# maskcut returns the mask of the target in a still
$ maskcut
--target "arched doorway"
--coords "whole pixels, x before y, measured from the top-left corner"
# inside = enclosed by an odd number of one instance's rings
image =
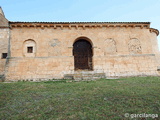
[[[84,39],[80,39],[76,41],[73,45],[73,49],[74,63],[75,70],[91,70],[93,69],[92,62],[92,55],[93,57],[92,47],[91,43]]]

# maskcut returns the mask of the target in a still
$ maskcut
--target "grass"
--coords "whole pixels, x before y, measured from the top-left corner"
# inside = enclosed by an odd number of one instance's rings
[[[160,114],[160,77],[133,77],[131,78],[123,78],[114,80],[106,79],[108,80],[103,79],[95,81],[83,82],[73,82],[61,81],[53,82],[55,81],[41,82],[26,82],[4,83],[0,83],[0,119],[3,120],[39,120],[93,120],[124,120],[131,119],[124,116],[125,113],[134,114],[139,114],[143,113],[150,114]],[[151,118],[147,118],[147,120],[153,119]]]

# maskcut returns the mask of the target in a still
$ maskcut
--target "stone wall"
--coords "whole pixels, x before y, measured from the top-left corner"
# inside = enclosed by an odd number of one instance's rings
[[[9,29],[7,28],[0,28],[0,75],[3,75],[5,71],[5,67],[6,59],[1,58],[3,57],[2,54],[3,53],[8,53],[8,45],[9,33]]]
[[[157,61],[158,48],[157,43],[157,36],[155,32],[151,32],[148,28],[132,27],[89,27],[84,29],[83,27],[70,27],[72,28],[64,27],[55,27],[57,28],[49,27],[43,27],[45,28],[37,27],[22,27],[21,26],[12,28],[11,33],[11,57],[9,60],[6,76],[7,80],[14,80],[31,79],[35,80],[40,79],[61,79],[67,74],[74,74],[74,57],[72,51],[74,42],[79,38],[85,38],[91,42],[93,49],[93,73],[104,73],[108,77],[131,76],[153,75],[157,76],[159,74],[156,67],[160,65]],[[27,50],[27,45],[33,47],[33,53],[28,55],[25,51]],[[26,42],[27,41],[33,41],[31,42]]]
[[[8,28],[8,21],[4,16],[4,15],[0,13],[0,26],[4,26],[2,27],[6,26],[5,27],[7,26]]]
[[[50,79],[63,79],[64,75],[68,74],[72,74],[76,73],[74,70],[74,58],[72,57],[54,57],[44,58],[38,57],[36,58],[20,58],[14,59],[16,58],[10,59],[10,60],[8,72],[6,75],[8,80],[37,80],[37,79],[41,80]],[[91,72],[94,73],[105,73],[106,77],[117,77],[138,76],[156,76],[158,75],[157,66],[157,62],[155,59],[155,55],[153,54],[148,54],[144,55],[131,55],[103,57],[95,57],[93,58],[94,62],[94,71]]]
[[[94,69],[95,67],[95,71],[100,72],[104,71],[105,72],[107,77],[119,77],[136,76],[148,76],[153,75],[151,76],[156,76],[158,75],[157,68],[157,62],[154,54],[144,54],[142,55],[128,55],[112,56],[104,58],[103,57],[95,58],[94,62],[95,64]],[[102,61],[105,61],[105,63],[100,62]]]
[[[9,35],[9,26],[8,21],[5,17],[1,8],[0,6],[0,80],[4,78],[5,72],[6,58],[3,57],[6,57],[8,53],[8,49]]]
[[[47,28],[43,29],[39,28],[13,28],[11,32],[11,49],[12,57],[23,57],[23,46],[25,41],[28,40],[33,40],[35,41],[37,46],[36,49],[36,57],[41,57],[62,56],[72,56],[72,50],[73,44],[77,38],[81,37],[85,37],[89,38],[93,46],[94,50],[94,55],[97,56],[106,56],[110,54],[123,55],[132,54],[130,51],[129,45],[130,41],[135,40],[139,42],[133,44],[137,44],[141,47],[140,49],[140,53],[139,52],[138,50],[136,53],[136,47],[135,50],[136,54],[151,54],[157,53],[158,49],[158,46],[152,45],[154,40],[154,44],[156,44],[155,41],[157,41],[155,33],[150,33],[149,29],[133,28],[103,28],[86,29],[84,30],[79,28],[78,30],[74,28],[70,29],[66,28],[61,29],[61,28],[54,29],[52,28]],[[115,44],[111,46],[113,50],[109,51],[108,44]]]
[[[41,80],[50,79],[62,79],[64,74],[71,73],[73,73],[73,57],[52,57],[48,58],[42,57],[38,57],[34,58],[16,58],[18,59],[12,58],[10,59],[8,71],[6,75],[8,80],[37,80],[37,79]]]

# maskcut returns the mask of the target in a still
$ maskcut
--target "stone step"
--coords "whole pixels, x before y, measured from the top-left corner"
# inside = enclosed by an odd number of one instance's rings
[[[68,79],[81,80],[91,80],[95,79],[93,80],[97,79],[106,78],[105,73],[94,73],[88,72],[90,73],[84,72],[85,73],[81,72],[82,73],[78,72],[73,73],[75,74],[66,74],[64,75],[64,79]]]
[[[64,79],[69,79],[73,80],[74,79],[74,75],[72,74],[65,74],[64,77]]]

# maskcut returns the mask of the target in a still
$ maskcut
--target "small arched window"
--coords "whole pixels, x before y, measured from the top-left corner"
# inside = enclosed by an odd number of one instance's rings
[[[24,40],[23,49],[23,56],[26,57],[35,57],[36,55],[36,42],[34,40],[30,39],[29,39],[25,41]]]

